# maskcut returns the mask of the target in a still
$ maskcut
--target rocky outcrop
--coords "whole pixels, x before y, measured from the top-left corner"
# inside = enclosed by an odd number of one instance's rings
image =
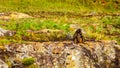
[[[11,67],[14,68],[22,68],[26,67],[23,63],[22,65],[22,61],[25,57],[26,58],[32,57],[35,58],[35,61],[33,65],[36,66],[33,68],[119,68],[120,66],[120,46],[114,41],[100,41],[96,42],[88,41],[84,43],[78,44],[74,44],[73,42],[69,41],[64,41],[60,42],[46,42],[38,43],[34,42],[30,43],[20,44],[14,43],[7,45],[6,44],[4,49],[0,49],[0,59],[5,60],[3,61],[8,62],[8,60],[11,64]]]

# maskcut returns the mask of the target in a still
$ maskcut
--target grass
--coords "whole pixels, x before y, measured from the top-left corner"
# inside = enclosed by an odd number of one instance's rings
[[[64,30],[68,31],[69,25],[69,23],[59,22],[61,23],[59,23],[49,20],[35,19],[21,19],[17,20],[11,20],[7,22],[5,22],[1,20],[0,23],[2,25],[6,25],[4,26],[0,26],[3,28],[11,30],[14,30],[17,31],[15,30],[20,31],[33,30],[47,29],[55,29]]]
[[[105,16],[100,18],[98,17],[82,18],[76,18],[68,19],[70,18],[65,18],[61,17],[63,18],[51,19],[42,19],[38,18],[32,19],[24,19],[10,20],[7,22],[1,20],[0,23],[0,25],[5,25],[0,27],[6,29],[18,32],[13,36],[11,37],[5,37],[0,39],[4,39],[0,41],[2,43],[16,42],[29,41],[49,41],[49,39],[52,40],[63,38],[64,38],[66,37],[61,35],[63,35],[68,33],[68,32],[73,35],[73,34],[75,30],[73,26],[73,30],[72,27],[69,26],[72,24],[77,24],[78,26],[78,28],[83,28],[86,33],[86,34],[83,35],[87,38],[85,39],[89,39],[102,40],[108,39],[106,40],[111,39],[113,40],[114,39],[118,41],[120,41],[119,36],[120,32],[119,23],[120,25],[119,21],[120,23],[120,17]],[[43,29],[51,29],[55,30],[54,29],[62,30],[65,32],[61,33],[51,33],[50,35],[46,34],[33,34],[31,33],[29,34],[26,32],[27,30],[38,31]],[[25,40],[23,40],[23,36],[25,36]]]
[[[96,0],[0,0],[0,12],[7,12],[11,11],[12,13],[12,11],[25,12],[34,12],[45,11],[56,12],[54,11],[67,12],[73,12],[77,13],[90,12],[95,12],[93,11],[100,12],[116,12],[117,10],[117,13],[120,9],[119,5],[120,1],[116,0],[106,0],[102,1]]]
[[[0,41],[3,45],[4,42],[6,44],[12,42],[19,42],[17,43],[21,42],[19,43],[26,41],[46,41],[53,40],[53,42],[56,38],[56,40],[58,39],[60,40],[64,38],[64,36],[65,38],[64,33],[67,33],[69,30],[69,25],[71,24],[67,23],[61,21],[60,23],[58,22],[57,22],[51,20],[35,19],[19,19],[15,20],[11,20],[7,22],[1,20],[0,23],[0,25],[5,25],[0,27],[8,30],[16,31],[15,32],[17,33],[13,36],[10,36],[9,38],[9,36],[1,38],[2,39],[4,39],[4,41],[2,40]],[[31,32],[26,32],[29,30],[34,31],[38,31],[43,29],[50,29],[55,30],[53,29],[61,30],[65,31],[61,33],[57,32],[50,33],[49,35],[46,33],[40,33],[34,34]]]
[[[31,57],[29,58],[25,58],[22,60],[22,64],[26,66],[32,65],[35,61],[35,59]]]

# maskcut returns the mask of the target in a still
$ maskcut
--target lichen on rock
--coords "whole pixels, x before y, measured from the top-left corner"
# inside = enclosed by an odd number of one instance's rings
[[[119,68],[120,66],[120,46],[115,43],[117,42],[111,41],[107,41],[89,42],[85,42],[85,44],[81,43],[79,44],[75,44],[71,41],[64,41],[60,42],[56,41],[57,42],[44,42],[40,43],[33,42],[22,44],[17,44],[17,43],[6,45],[4,50],[1,49],[0,52],[0,58],[2,58],[2,60],[6,62],[7,61],[11,62],[12,67],[13,67],[17,68],[18,66],[22,68],[23,67],[25,67],[26,66],[22,64],[22,60],[25,58],[29,58],[32,57],[36,60],[35,61],[33,65],[33,66],[37,66],[34,68]],[[4,58],[6,55],[7,59]]]

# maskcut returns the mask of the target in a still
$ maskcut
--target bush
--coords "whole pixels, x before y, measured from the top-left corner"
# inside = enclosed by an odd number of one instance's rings
[[[31,57],[29,58],[25,58],[22,60],[22,64],[26,66],[32,65],[35,61],[35,59]]]

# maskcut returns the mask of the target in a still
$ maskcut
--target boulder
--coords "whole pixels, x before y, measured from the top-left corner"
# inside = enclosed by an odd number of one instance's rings
[[[0,56],[6,56],[9,58],[4,60],[10,61],[14,68],[15,65],[21,65],[23,67],[25,66],[21,64],[23,59],[26,58],[32,57],[35,58],[35,63],[33,63],[33,64],[38,67],[33,67],[36,68],[119,68],[120,66],[120,46],[114,41],[107,41],[103,40],[105,41],[86,41],[85,43],[75,44],[71,41],[67,41],[57,42],[59,41],[53,42],[43,42],[41,43],[31,42],[23,44],[14,43],[7,45],[5,45],[5,50],[1,50]]]

